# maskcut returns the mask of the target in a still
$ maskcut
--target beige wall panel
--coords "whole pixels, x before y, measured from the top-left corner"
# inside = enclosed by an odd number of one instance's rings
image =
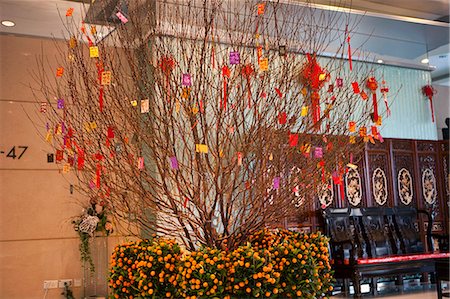
[[[45,291],[43,287],[44,280],[68,279],[83,278],[82,273],[78,248],[78,238],[71,239],[45,240],[6,242],[0,242],[0,298],[17,299],[39,299],[44,298]],[[46,299],[61,298],[62,289],[49,289]],[[72,289],[76,298],[81,298],[82,291],[82,287],[74,288]]]
[[[43,136],[45,132],[45,116],[39,112],[39,106],[29,86],[39,87],[31,75],[39,69],[36,60],[44,53],[44,59],[50,63],[49,78],[54,79],[53,69],[56,70],[58,53],[54,41],[34,38],[0,35],[0,153],[0,182],[0,298],[16,299],[42,299],[45,294],[43,287],[43,280],[74,279],[83,279],[79,250],[79,239],[71,224],[72,217],[80,215],[82,209],[79,202],[87,203],[87,199],[75,192],[70,195],[70,184],[77,184],[74,175],[60,175],[61,164],[47,163],[47,154],[54,151],[51,146],[44,141]],[[107,260],[114,246],[134,238],[121,236],[108,237]],[[29,146],[21,159],[6,158],[8,152],[15,145],[17,157],[21,152],[18,146]],[[62,289],[49,289],[46,299],[61,298]],[[75,298],[82,298],[82,287],[73,287]],[[56,45],[65,46],[64,42],[59,41]]]

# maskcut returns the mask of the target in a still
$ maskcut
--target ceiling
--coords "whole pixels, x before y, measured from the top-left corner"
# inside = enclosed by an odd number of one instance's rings
[[[350,1],[328,0],[313,0],[318,7],[327,10],[337,7],[348,7],[347,3],[351,3],[351,11],[357,16],[364,14],[363,20],[356,30],[352,43],[358,44],[358,39],[365,40],[370,36],[369,41],[364,44],[364,50],[372,53],[376,59],[381,59],[388,64],[432,68],[433,83],[450,86],[449,73],[449,25],[448,20],[450,0],[354,0]],[[87,0],[69,1],[65,0],[0,0],[0,20],[13,20],[17,25],[13,27],[7,27],[0,25],[0,33],[41,37],[46,38],[65,38],[63,25],[66,10],[71,7],[75,8],[73,18],[79,22],[84,18],[89,9],[89,5],[80,2],[91,2]],[[301,0],[278,0],[289,5],[302,5]],[[102,33],[105,37],[115,27],[101,26]],[[106,2],[112,2],[117,0],[97,0],[93,6],[102,5]],[[429,58],[430,62],[426,65],[419,63],[424,58]]]

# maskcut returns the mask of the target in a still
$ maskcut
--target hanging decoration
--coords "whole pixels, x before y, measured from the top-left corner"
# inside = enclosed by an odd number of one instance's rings
[[[348,46],[348,54],[349,68],[351,72],[352,70],[352,58],[351,43],[350,45],[351,38],[348,29],[348,25],[346,25],[345,33],[346,35]]]
[[[379,114],[378,113],[378,108],[376,91],[378,87],[378,83],[375,78],[376,77],[369,77],[367,81],[367,86],[371,92],[372,93],[373,107],[373,119],[375,123],[378,121]]]
[[[389,91],[389,89],[386,84],[385,80],[383,80],[382,83],[380,90],[381,94],[382,92],[384,103],[385,103],[386,111],[386,115],[389,117],[391,115],[391,111],[390,111],[388,103],[387,94]],[[381,117],[380,115],[379,117]]]
[[[307,62],[300,71],[300,82],[306,87],[310,90],[311,108],[312,112],[313,123],[315,126],[320,119],[320,99],[319,90],[323,87],[325,82],[329,75],[325,70],[321,68],[319,64],[317,63],[315,53],[312,57],[310,53],[307,53]]]
[[[251,96],[252,98],[251,89],[250,80],[253,75],[255,71],[252,65],[251,64],[247,64],[245,65],[244,65],[241,71],[242,74],[246,80],[247,85],[248,97],[248,108],[251,108]]]
[[[430,105],[432,116],[432,122],[434,122],[434,115],[433,102],[432,104],[433,97],[436,93],[436,91],[434,87],[430,85],[426,85],[422,87],[422,92],[430,101]]]
[[[230,77],[231,73],[229,68],[225,65],[222,67],[223,85],[223,99],[221,104],[221,108],[226,109],[227,107],[227,93],[228,89],[227,82]]]

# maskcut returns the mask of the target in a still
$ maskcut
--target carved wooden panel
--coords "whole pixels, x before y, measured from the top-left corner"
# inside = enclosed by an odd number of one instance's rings
[[[434,142],[430,141],[417,141],[417,151],[426,152],[435,152],[437,149]]]
[[[438,217],[440,214],[440,209],[438,204],[435,204],[436,202],[438,192],[436,159],[436,155],[431,155],[419,154],[419,175],[420,195],[419,206],[422,206],[428,209],[434,209]]]
[[[384,142],[382,143],[377,141],[375,144],[369,143],[367,143],[367,149],[370,150],[388,150],[389,148],[389,142]]]
[[[391,177],[390,174],[389,162],[387,153],[370,153],[368,157],[369,169],[369,180],[370,192],[367,193],[367,199],[371,198],[370,203],[368,199],[368,206],[392,206],[393,203],[392,198]]]
[[[367,206],[367,193],[365,179],[365,172],[363,160],[361,160],[355,164],[358,167],[355,169],[351,169],[344,175],[345,199],[342,206],[348,207],[346,206],[359,207],[363,207]],[[339,192],[339,190],[336,191]]]
[[[417,184],[414,177],[415,173],[414,161],[413,154],[405,153],[394,153],[394,171],[393,175],[394,181],[393,188],[394,186],[394,204],[400,206],[404,205],[416,207],[416,201],[417,195],[415,190],[416,188],[415,184]]]
[[[413,151],[414,147],[414,145],[413,140],[391,140],[393,150],[412,151]]]

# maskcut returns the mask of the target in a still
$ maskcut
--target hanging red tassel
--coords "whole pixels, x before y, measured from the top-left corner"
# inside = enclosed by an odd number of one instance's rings
[[[349,35],[347,39],[348,45],[348,52],[349,66],[351,72],[352,70],[352,61],[351,48],[350,41],[350,37]]]
[[[427,85],[423,87],[422,86],[422,91],[425,96],[427,96],[430,101],[430,105],[432,116],[432,120],[434,123],[434,112],[432,100],[433,96],[436,94],[436,90],[431,85]]]
[[[100,188],[100,177],[101,167],[100,163],[97,163],[96,166],[96,187],[99,188]]]
[[[169,78],[171,73],[174,68],[175,64],[173,57],[169,56],[163,56],[159,62],[159,66],[164,74],[166,83],[165,85],[166,93],[166,101],[170,101],[170,97]]]
[[[103,110],[103,96],[104,90],[103,85],[101,88],[100,86],[99,95],[99,104],[100,112],[104,111]]]
[[[104,70],[102,63],[99,60],[96,64],[98,72],[98,82],[100,86],[99,91],[99,104],[100,112],[104,111],[103,110],[103,98],[104,88],[102,84],[101,86],[101,82],[102,74]]]
[[[312,106],[313,120],[313,121],[314,126],[320,119],[320,106],[319,102],[320,100],[320,96],[318,92],[316,91],[314,91],[311,95]]]
[[[352,54],[350,42],[351,39],[349,34],[348,31],[348,26],[346,26],[346,30],[345,31],[347,36],[348,50],[348,54],[349,66],[351,72],[352,70]]]
[[[376,121],[377,123],[379,114],[378,113],[378,107],[377,102],[376,89],[378,88],[378,84],[375,78],[373,77],[369,77],[367,83],[367,87],[371,90],[372,94],[373,104],[374,110],[374,114],[373,119],[375,123]]]
[[[248,108],[251,108],[251,98],[252,96],[251,91],[250,78],[253,74],[254,73],[254,69],[252,65],[250,64],[246,64],[248,65],[244,65],[241,72],[242,72],[242,74],[246,79],[247,83],[248,97]]]
[[[221,104],[222,109],[226,109],[227,105],[227,81],[230,76],[230,70],[225,64],[222,68],[223,82],[223,100]]]

